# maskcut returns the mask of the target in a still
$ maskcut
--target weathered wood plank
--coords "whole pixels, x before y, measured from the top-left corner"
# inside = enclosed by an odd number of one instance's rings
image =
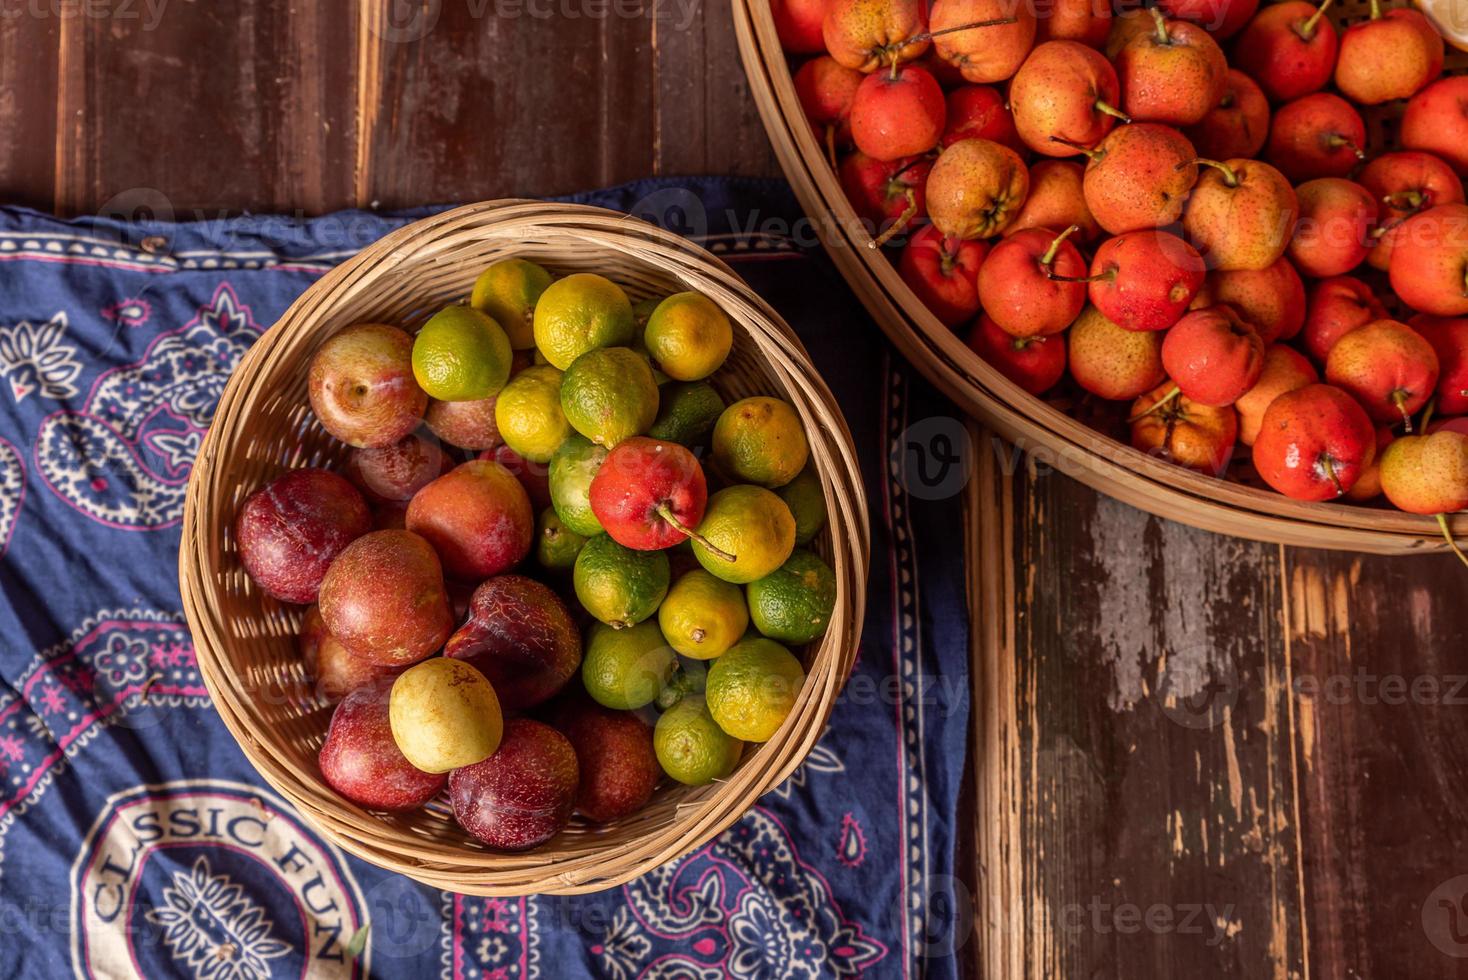
[[[0,141],[0,199],[9,204],[22,204],[44,209],[52,208],[55,171],[55,137],[58,115],[57,90],[59,41],[63,20],[52,16],[25,15],[0,18],[0,131],[6,138]]]

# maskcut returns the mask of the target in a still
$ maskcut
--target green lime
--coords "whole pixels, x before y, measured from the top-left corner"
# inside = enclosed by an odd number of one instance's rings
[[[632,346],[641,346],[640,340],[653,313],[665,297],[661,296],[651,296],[638,301],[632,307],[639,342]]]
[[[541,266],[523,259],[506,259],[491,264],[477,278],[472,289],[470,305],[487,313],[499,322],[516,351],[534,347],[533,324],[534,309],[541,295],[552,282],[551,274]]]
[[[559,402],[563,373],[549,365],[529,367],[514,376],[500,392],[495,402],[495,421],[503,441],[518,454],[528,460],[539,463],[548,462],[572,430]]]
[[[412,353],[412,367],[419,386],[430,396],[441,401],[466,401],[487,398],[498,393],[509,377],[512,357],[510,343],[501,325],[484,313],[469,306],[450,306],[433,315],[422,327],[415,338]]]
[[[634,341],[636,332],[630,302],[621,287],[602,276],[588,273],[577,273],[554,282],[544,290],[535,306],[533,324],[535,344],[547,361],[565,371],[576,358],[588,351],[606,347],[626,345]]]
[[[648,432],[649,436],[691,447],[706,439],[725,408],[725,404],[716,390],[704,380],[699,382],[667,384],[660,391],[660,404],[657,416]]]
[[[654,360],[670,378],[680,381],[696,381],[708,377],[721,367],[732,349],[733,337],[732,325],[722,310],[707,297],[698,292],[688,291],[668,296],[656,309],[648,321],[644,336],[644,344]]]
[[[654,730],[654,748],[659,763],[670,777],[686,785],[700,786],[728,776],[736,766],[743,751],[743,743],[725,733],[714,720],[703,697],[689,696],[683,698],[660,716]]]
[[[825,525],[827,513],[824,495],[819,477],[811,466],[807,466],[794,480],[775,491],[789,508],[796,522],[796,545],[807,545]]]
[[[771,639],[755,637],[741,641],[713,663],[706,681],[706,697],[710,712],[720,727],[729,734],[744,741],[763,742],[773,736],[795,703],[805,677],[801,664],[786,648]]]
[[[778,569],[789,557],[794,547],[795,521],[788,508],[778,496],[764,488],[743,484],[717,491],[709,500],[704,517],[696,529],[700,536],[722,551],[736,558],[731,562],[715,554],[696,539],[692,545],[695,556],[703,567],[725,582],[744,584],[763,577]]]
[[[561,386],[561,402],[565,415],[575,429],[595,443],[611,448],[627,438],[647,432],[655,419],[659,401],[658,388],[647,360],[627,347],[610,347],[590,351],[577,358],[566,371]]]
[[[578,433],[572,432],[553,455],[548,472],[549,491],[556,513],[570,530],[586,537],[602,534],[604,530],[591,508],[589,500],[589,486],[610,450],[597,445]]]
[[[596,619],[615,628],[623,628],[646,620],[656,612],[669,588],[670,570],[667,556],[662,551],[639,551],[624,547],[603,533],[589,539],[576,557],[573,576],[574,591],[585,609]]]
[[[711,447],[713,463],[728,478],[771,488],[783,486],[797,476],[808,460],[809,448],[800,420],[793,407],[781,399],[765,396],[756,396],[738,401],[725,410],[715,425]]]
[[[749,612],[739,586],[723,581],[702,568],[688,571],[674,583],[658,611],[659,624],[670,644],[682,655],[699,660],[713,659],[723,653],[742,636],[749,624]]]
[[[746,585],[750,618],[761,634],[784,643],[802,645],[817,639],[825,633],[836,602],[837,583],[834,571],[814,553],[804,549],[797,549],[779,570]]]
[[[536,561],[543,569],[555,572],[570,572],[574,566],[575,560],[588,538],[569,529],[552,508],[545,508],[537,518],[536,545]]]
[[[655,704],[659,710],[667,710],[688,694],[697,694],[701,696],[705,688],[707,668],[703,662],[681,658],[672,677],[659,694]]]
[[[606,707],[621,710],[637,709],[654,701],[672,677],[677,664],[676,653],[666,644],[655,622],[645,622],[619,631],[600,623],[592,624],[587,635],[581,673],[584,687],[592,698]]]

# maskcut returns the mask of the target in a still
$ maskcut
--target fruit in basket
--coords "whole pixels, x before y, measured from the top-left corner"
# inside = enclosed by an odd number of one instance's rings
[[[1062,157],[1074,155],[1073,146],[1095,146],[1114,126],[1118,118],[1126,118],[1118,107],[1120,92],[1116,73],[1110,62],[1095,50],[1077,41],[1044,42],[1032,51],[1011,82],[1009,92],[1015,127],[1021,139],[1033,151],[1047,156]]]
[[[420,425],[428,398],[415,379],[412,368],[413,339],[400,329],[385,324],[363,323],[345,328],[325,342],[311,358],[308,375],[308,395],[311,408],[328,433],[351,446],[361,448],[390,445],[413,432]]]
[[[519,480],[504,466],[491,460],[477,459],[464,463],[424,487],[410,502],[406,516],[406,527],[427,540],[439,554],[449,575],[474,582],[507,571],[525,558],[532,543],[535,517],[528,494]]]
[[[527,461],[547,463],[571,430],[561,406],[562,372],[549,365],[537,365],[520,372],[499,393],[495,406],[495,425],[505,445]]]
[[[1328,384],[1313,384],[1277,396],[1266,410],[1253,446],[1253,462],[1262,479],[1277,491],[1296,500],[1323,501],[1338,497],[1350,490],[1373,458],[1376,442],[1375,431],[1365,410],[1347,392]]]
[[[1303,0],[1287,0],[1262,8],[1239,34],[1233,48],[1234,65],[1254,79],[1269,98],[1277,102],[1285,102],[1319,90],[1329,83],[1336,64],[1339,41],[1334,24],[1324,15],[1332,0],[1326,0],[1318,7]]]
[[[862,73],[842,65],[828,55],[821,55],[802,64],[793,77],[794,89],[819,144],[825,147],[828,159],[834,168],[836,150],[851,146],[850,113],[857,89],[865,77]]]
[[[1452,165],[1459,174],[1468,173],[1468,116],[1464,108],[1468,103],[1468,79],[1463,76],[1441,78],[1413,96],[1401,117],[1399,136],[1402,146],[1408,149],[1431,152]]]
[[[572,428],[593,442],[611,448],[626,438],[647,432],[656,418],[659,400],[658,386],[646,358],[625,347],[607,347],[589,351],[576,359],[566,370],[561,382],[561,407]]]
[[[1299,333],[1306,315],[1306,294],[1303,282],[1288,258],[1282,258],[1263,269],[1221,270],[1210,272],[1192,304],[1194,308],[1224,304],[1231,305],[1258,330],[1266,345],[1276,341],[1291,339]]]
[[[576,752],[564,735],[542,722],[517,717],[505,723],[503,740],[495,753],[482,761],[459,768],[450,774],[447,785],[455,819],[468,833],[493,848],[508,851],[528,850],[547,842],[566,826],[573,812],[580,776]]]
[[[1294,191],[1279,170],[1259,161],[1235,158],[1228,161],[1198,161],[1204,168],[1189,197],[1182,224],[1187,236],[1214,269],[1263,269],[1278,260],[1285,252],[1299,210]]]
[[[1365,124],[1356,109],[1342,98],[1329,92],[1317,92],[1280,106],[1271,121],[1264,157],[1291,181],[1298,183],[1322,177],[1345,177],[1365,159],[1366,134]]]
[[[1204,28],[1221,40],[1232,37],[1253,17],[1259,5],[1259,0],[1160,0],[1159,6],[1171,17],[1192,22]]]
[[[1080,253],[1068,239],[1078,228],[1072,226],[1058,234],[1048,229],[1030,229],[1007,237],[994,247],[979,271],[978,284],[979,297],[988,317],[1008,333],[1018,337],[1044,336],[1060,332],[1074,320],[1086,302],[1086,264]]]
[[[319,607],[314,605],[306,613],[297,640],[297,647],[317,698],[327,703],[335,703],[355,690],[395,676],[399,670],[379,665],[357,656],[330,634],[320,614]]]
[[[623,546],[604,533],[589,539],[578,554],[573,571],[574,592],[588,613],[601,622],[620,629],[642,622],[654,614],[668,591],[670,576],[668,557],[664,551],[640,551]]]
[[[1468,206],[1462,203],[1435,206],[1410,218],[1398,229],[1390,260],[1389,274],[1392,287],[1403,302],[1418,312],[1447,317],[1468,315]]]
[[[430,317],[415,337],[412,350],[413,373],[420,387],[431,397],[441,401],[480,400],[497,394],[509,377],[513,355],[509,340],[502,327],[488,314],[469,306],[449,306]]]
[[[1181,216],[1190,190],[1198,179],[1194,148],[1177,129],[1154,123],[1133,123],[1118,126],[1093,149],[1085,152],[1088,159],[1083,180],[1084,200],[1100,226],[1112,235],[1172,224]]]
[[[273,598],[292,603],[313,603],[333,561],[350,543],[372,530],[372,516],[360,493],[344,478],[328,471],[308,468],[288,471],[248,496],[239,509],[234,528],[242,565],[257,585]]]
[[[946,93],[945,127],[939,142],[940,147],[945,148],[963,139],[987,139],[1000,143],[1022,154],[1026,149],[1017,132],[1013,116],[1004,96],[997,88],[986,85],[961,85]]]
[[[825,47],[822,28],[828,0],[770,0],[770,10],[782,48],[796,53],[814,53],[824,51]]]
[[[1072,325],[1068,334],[1067,359],[1072,377],[1081,388],[1104,399],[1121,401],[1134,399],[1162,383],[1166,376],[1160,359],[1163,336],[1160,332],[1128,330],[1111,321],[1094,306],[1086,306]]]
[[[732,348],[733,330],[727,316],[714,302],[698,292],[686,291],[671,295],[660,302],[648,320],[643,341],[651,357],[670,379],[685,382],[698,381],[708,377],[723,366]]]
[[[475,458],[498,463],[511,473],[526,491],[533,509],[538,510],[550,505],[547,464],[527,460],[505,444],[482,452]]]
[[[1023,62],[1033,45],[1036,32],[1036,16],[1029,5],[1011,3],[1006,0],[934,0],[927,17],[937,55],[948,63],[957,67],[968,82],[991,83],[1010,78]]]
[[[1440,430],[1429,435],[1404,436],[1393,441],[1383,455],[1380,474],[1383,491],[1393,505],[1409,513],[1424,514],[1443,514],[1468,509],[1468,435],[1453,430]]]
[[[698,660],[709,660],[722,654],[743,636],[748,627],[750,618],[744,595],[736,585],[723,581],[700,567],[685,573],[674,583],[658,611],[659,626],[668,643],[681,655]]]
[[[1372,105],[1412,96],[1441,73],[1444,57],[1444,43],[1440,34],[1419,11],[1399,7],[1382,13],[1378,0],[1371,0],[1370,19],[1353,24],[1342,33],[1334,75],[1335,83],[1342,93],[1357,103]]]
[[[453,620],[439,558],[427,540],[409,531],[381,530],[361,536],[338,555],[322,581],[319,602],[321,615],[329,632],[356,655],[382,666],[403,666],[420,660],[437,650],[452,632]]]
[[[1131,445],[1146,454],[1211,476],[1220,476],[1227,468],[1232,457],[1237,433],[1237,412],[1231,407],[1211,407],[1200,404],[1179,393],[1173,381],[1166,381],[1134,401],[1131,410]]]
[[[1048,11],[1037,10],[1037,41],[1066,40],[1076,41],[1093,48],[1099,48],[1105,43],[1111,27],[1112,15],[1110,3],[1093,0],[1053,0],[1048,6]]]
[[[1464,202],[1464,189],[1461,180],[1446,163],[1431,154],[1419,152],[1385,153],[1366,165],[1357,179],[1379,203],[1376,226],[1373,232],[1378,241],[1367,259],[1373,268],[1388,270],[1397,237],[1405,220],[1438,205]]]
[[[581,640],[570,613],[556,593],[542,583],[520,575],[501,575],[482,582],[474,591],[469,603],[467,621],[447,640],[444,655],[470,663],[492,684],[503,711],[518,712],[554,697],[577,671],[581,662]]]
[[[410,763],[426,772],[441,773],[479,762],[493,754],[500,745],[504,726],[496,693],[482,674],[463,660],[435,657],[409,668],[396,678],[391,688],[390,721],[394,741]]]
[[[1097,249],[1090,267],[1091,282],[1088,288],[1090,302],[1108,319],[1127,330],[1154,331],[1166,329],[1180,318],[1204,283],[1206,270],[1198,252],[1180,238],[1166,232],[1143,230],[1123,234],[1107,239]]]
[[[1377,203],[1361,184],[1340,178],[1323,178],[1307,182],[1296,188],[1300,214],[1287,253],[1302,272],[1313,277],[1327,277],[1344,274],[1354,269],[1364,261],[1373,243],[1369,233],[1376,217]]]
[[[1039,395],[1053,387],[1064,374],[1066,365],[1066,340],[1060,335],[1017,337],[1004,330],[986,314],[981,314],[972,326],[966,341],[967,345],[1004,376],[1031,394]]]
[[[420,430],[388,446],[351,450],[344,469],[346,476],[372,504],[409,500],[419,489],[451,467],[452,461],[436,439]]]
[[[1090,244],[1100,236],[1100,228],[1086,203],[1083,186],[1084,169],[1074,161],[1045,159],[1031,165],[1029,173],[1029,191],[1022,207],[1003,234],[1011,235],[1028,228],[1067,228],[1074,224],[1079,227],[1073,238],[1080,244]]]
[[[646,621],[619,630],[600,623],[593,624],[587,634],[581,673],[584,689],[599,704],[613,709],[634,710],[652,703],[672,676],[677,665],[677,654],[664,638],[656,621]]]
[[[450,445],[474,452],[494,448],[502,443],[495,419],[496,397],[475,400],[451,402],[430,400],[424,418],[427,427],[437,438]]]
[[[594,515],[610,537],[623,546],[637,550],[656,550],[672,547],[684,541],[703,516],[707,500],[707,486],[703,470],[694,454],[679,444],[642,437],[625,440],[609,453],[590,485],[589,498]]]
[[[780,643],[764,637],[754,637],[740,641],[712,663],[706,680],[705,697],[710,714],[721,729],[735,738],[745,742],[765,742],[774,735],[793,707],[805,680],[805,673],[799,661]]]
[[[1260,430],[1264,414],[1274,399],[1280,395],[1319,382],[1319,374],[1309,360],[1289,346],[1277,343],[1269,345],[1264,354],[1262,372],[1254,385],[1233,403],[1239,417],[1238,440],[1252,447]]]
[[[536,263],[523,259],[511,258],[494,262],[482,271],[472,287],[470,305],[490,316],[505,332],[514,350],[526,350],[534,347],[533,324],[534,309],[541,295],[551,284],[552,278],[548,271]]]
[[[819,476],[809,464],[795,479],[775,491],[789,509],[796,523],[796,545],[804,545],[810,543],[824,526],[827,519],[826,503]]]
[[[1324,363],[1332,346],[1343,334],[1374,321],[1387,318],[1387,313],[1381,302],[1365,283],[1353,277],[1340,276],[1322,280],[1312,287],[1307,305],[1307,313],[1301,336],[1304,347],[1317,361]]]
[[[660,399],[658,413],[647,434],[653,438],[674,442],[690,448],[706,440],[726,406],[718,392],[706,381],[686,383],[670,382],[660,387]]]
[[[942,89],[930,73],[917,65],[904,64],[887,71],[872,72],[864,78],[857,90],[850,113],[851,135],[858,149],[877,160],[892,161],[927,152],[937,146],[945,125],[946,107]]]
[[[580,778],[575,800],[575,810],[594,823],[604,823],[632,815],[648,803],[662,775],[654,749],[652,728],[632,712],[607,709],[584,697],[578,697],[560,706],[555,716],[554,726],[564,734],[575,752]]]
[[[1346,494],[1347,499],[1359,502],[1371,501],[1382,494],[1380,472],[1380,464],[1386,449],[1396,438],[1390,426],[1378,425],[1375,430],[1376,440],[1373,458],[1363,471],[1355,484]]]
[[[716,553],[695,538],[692,544],[694,555],[702,566],[716,576],[728,582],[744,584],[768,574],[785,563],[794,547],[795,521],[785,503],[771,491],[762,487],[741,484],[723,489],[711,497],[703,520],[696,529],[701,538],[720,550]],[[721,556],[734,555],[734,562]]]
[[[1331,348],[1326,361],[1325,375],[1329,382],[1345,390],[1359,401],[1372,419],[1381,422],[1404,422],[1408,433],[1412,430],[1411,415],[1423,407],[1436,389],[1440,367],[1434,349],[1420,334],[1398,321],[1382,318],[1343,335]]]
[[[966,239],[988,238],[1002,233],[1016,216],[1028,192],[1029,174],[1021,159],[1013,150],[991,140],[969,139],[954,143],[940,154],[928,177],[926,188],[928,213],[934,225],[945,235]]]
[[[724,731],[713,718],[703,694],[695,694],[683,697],[659,717],[654,730],[655,755],[663,771],[676,781],[691,786],[701,786],[726,777],[733,771],[743,753],[744,743]]]
[[[551,459],[548,477],[550,496],[557,514],[570,530],[585,537],[591,537],[604,532],[592,509],[589,497],[590,485],[609,452],[605,447],[599,446],[577,433],[571,433]]]
[[[1153,31],[1135,34],[1115,56],[1116,72],[1121,84],[1123,109],[1132,120],[1185,126],[1197,123],[1220,102],[1226,88],[1228,67],[1225,56],[1215,40],[1199,26],[1188,21],[1169,19],[1152,7]]]
[[[535,346],[550,364],[564,372],[580,356],[591,350],[626,345],[635,341],[636,330],[630,301],[621,287],[602,276],[591,273],[576,273],[555,281],[544,290],[534,308],[533,331]]]
[[[717,472],[732,481],[742,481],[773,489],[788,483],[804,468],[809,457],[809,445],[798,414],[787,401],[769,396],[754,396],[738,401],[726,408],[715,424],[711,445],[711,462]]]
[[[1445,319],[1418,314],[1411,319],[1410,326],[1429,342],[1437,355],[1439,366],[1439,381],[1436,399],[1436,412],[1451,416],[1468,414],[1468,319]]]
[[[870,72],[921,57],[929,47],[926,3],[921,0],[827,0],[822,28],[825,47],[832,57],[844,66],[864,72]]]
[[[1270,126],[1270,110],[1267,98],[1256,82],[1247,75],[1234,68],[1227,73],[1223,94],[1217,104],[1207,112],[1199,122],[1184,131],[1200,156],[1215,159],[1257,156],[1267,140]]]
[[[746,593],[750,619],[762,636],[796,646],[812,642],[825,634],[836,603],[837,581],[833,570],[813,552],[797,548],[779,570],[746,585]]]
[[[347,695],[334,711],[317,759],[323,776],[333,789],[359,805],[376,810],[400,811],[416,809],[433,799],[445,785],[446,775],[422,771],[409,762],[394,740],[389,718],[390,685],[382,684],[361,688]]]
[[[873,229],[883,231],[879,244],[925,216],[927,184],[934,163],[926,157],[883,162],[857,151],[848,155],[840,164],[839,175],[843,189],[858,216],[871,223]]]
[[[544,570],[553,574],[571,574],[575,560],[588,538],[568,528],[551,507],[542,509],[537,519],[536,536],[534,555],[537,564]]]
[[[967,241],[942,235],[933,225],[926,225],[909,239],[900,256],[898,267],[900,275],[921,301],[940,321],[949,326],[956,326],[971,319],[980,309],[977,280],[980,269],[989,251],[988,243],[980,241]]]
[[[1256,329],[1227,304],[1193,311],[1180,319],[1165,335],[1161,352],[1163,368],[1185,398],[1199,405],[1214,408],[1231,406],[1260,379],[1264,363],[1264,343]]]

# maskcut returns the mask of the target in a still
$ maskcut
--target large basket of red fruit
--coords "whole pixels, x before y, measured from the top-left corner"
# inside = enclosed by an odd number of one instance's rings
[[[1468,533],[1468,367],[1468,218],[1461,177],[1468,173],[1468,78],[1453,75],[1468,59],[1442,42],[1464,34],[1445,0],[1386,10],[1373,0],[1260,3],[1256,0],[1157,0],[1154,10],[1121,0],[734,0],[734,21],[748,78],[777,155],[834,261],[895,345],[961,406],[1036,458],[1134,506],[1215,531],[1282,543],[1392,553],[1451,547],[1451,535]]]
[[[201,668],[219,713],[261,774],[337,845],[365,859],[448,891],[486,895],[587,892],[621,883],[708,841],[793,770],[816,742],[856,656],[868,558],[867,510],[850,435],[832,397],[788,326],[722,262],[678,237],[626,216],[588,207],[507,201],[462,207],[409,225],[365,250],[311,287],[255,345],[228,384],[190,480],[180,558],[181,589]]]

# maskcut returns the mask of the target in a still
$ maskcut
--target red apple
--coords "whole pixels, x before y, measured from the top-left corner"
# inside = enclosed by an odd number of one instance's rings
[[[1123,234],[1107,240],[1098,248],[1090,268],[1089,299],[1109,319],[1128,330],[1154,331],[1167,329],[1180,318],[1204,282],[1204,264],[1197,251],[1181,239],[1167,232],[1144,230]]]
[[[1403,302],[1419,312],[1445,317],[1468,315],[1468,204],[1447,204],[1434,207],[1411,217],[1396,230],[1389,271],[1391,285]]]
[[[793,81],[796,94],[816,135],[818,143],[825,147],[834,167],[834,150],[851,146],[850,115],[857,89],[866,76],[856,70],[843,66],[827,55],[806,61],[796,72]]]
[[[1197,404],[1213,408],[1230,406],[1259,380],[1264,364],[1264,344],[1255,328],[1241,318],[1233,308],[1225,305],[1194,311],[1181,318],[1166,334],[1161,351],[1163,366],[1184,397]]]
[[[1360,401],[1370,417],[1379,422],[1403,421],[1411,432],[1411,415],[1421,408],[1436,389],[1439,373],[1438,359],[1432,346],[1413,329],[1395,320],[1382,319],[1348,332],[1331,347],[1326,361],[1325,376],[1331,383],[1343,389]]]
[[[1388,270],[1396,238],[1406,220],[1437,205],[1464,202],[1464,190],[1461,180],[1445,162],[1428,153],[1410,151],[1384,154],[1365,165],[1358,179],[1378,203],[1378,212],[1373,235],[1378,241],[1367,259],[1374,269]]]
[[[590,483],[589,498],[593,513],[614,541],[633,550],[658,550],[682,543],[703,518],[708,498],[705,475],[694,454],[679,444],[645,437],[635,437],[618,444],[606,458]]]
[[[1066,238],[1075,231],[1075,226],[1058,234],[1045,229],[1030,229],[1008,237],[994,247],[979,271],[978,285],[981,304],[996,324],[1013,336],[1025,337],[1058,333],[1072,322],[1086,303],[1086,266],[1077,249]]]
[[[895,233],[921,220],[926,215],[926,186],[934,163],[924,157],[895,161],[880,161],[856,150],[841,162],[839,174],[842,186],[857,215],[870,223],[874,232],[889,231]]]
[[[1272,118],[1264,157],[1294,184],[1322,177],[1345,177],[1365,158],[1366,133],[1364,122],[1355,108],[1345,100],[1331,93],[1321,92],[1308,95],[1279,107]]]
[[[437,550],[450,576],[478,581],[511,569],[527,556],[532,543],[535,520],[529,497],[520,482],[504,466],[489,460],[470,460],[425,486],[410,502],[406,518],[407,529],[424,537]]]
[[[770,10],[781,46],[785,51],[795,53],[813,53],[825,51],[825,45],[822,30],[826,7],[826,0],[770,0]]]
[[[1223,95],[1218,103],[1197,123],[1187,128],[1185,134],[1193,144],[1200,156],[1212,159],[1244,158],[1257,156],[1267,141],[1270,125],[1269,101],[1254,80],[1240,71],[1231,69],[1228,73]]]
[[[1409,321],[1409,325],[1425,338],[1434,349],[1439,363],[1439,380],[1437,392],[1436,412],[1449,416],[1468,414],[1468,318],[1445,319],[1418,314]]]
[[[929,310],[942,322],[949,326],[956,326],[971,319],[980,309],[977,282],[978,273],[989,250],[987,242],[944,237],[933,225],[926,225],[909,239],[901,254],[898,269],[903,279]]]
[[[880,71],[867,75],[857,88],[850,112],[850,123],[853,140],[860,151],[878,161],[895,161],[927,152],[936,146],[944,128],[946,109],[942,90],[930,73],[915,65],[903,65],[893,71]]]
[[[316,601],[320,587],[332,562],[352,541],[372,530],[372,515],[361,495],[345,478],[321,469],[290,470],[246,498],[236,518],[235,535],[245,572],[268,594],[283,601],[302,604]]]
[[[1430,152],[1450,163],[1460,175],[1468,173],[1468,77],[1454,76],[1438,80],[1413,96],[1408,103],[1400,122],[1399,137],[1404,148]]]
[[[1284,495],[1298,500],[1323,501],[1338,497],[1351,490],[1373,457],[1376,441],[1373,426],[1364,409],[1349,394],[1331,385],[1314,384],[1277,396],[1265,412],[1253,449],[1254,466],[1266,483]]]
[[[1327,4],[1317,7],[1302,0],[1287,0],[1263,7],[1238,36],[1233,48],[1235,66],[1253,78],[1273,101],[1285,102],[1321,89],[1330,81],[1336,62],[1339,39],[1332,22],[1324,16]]]
[[[1296,189],[1300,212],[1289,246],[1288,255],[1300,271],[1315,278],[1342,275],[1354,269],[1364,261],[1374,241],[1369,235],[1377,210],[1377,203],[1362,185],[1340,178],[1319,178],[1300,185]]]
[[[1003,95],[995,87],[984,85],[961,85],[948,92],[946,98],[946,125],[939,144],[943,149],[963,139],[986,139],[998,142],[1021,154],[1028,151],[1018,135],[1012,114]]]
[[[1352,277],[1340,276],[1320,281],[1312,288],[1307,306],[1307,314],[1302,333],[1302,339],[1305,347],[1318,362],[1324,363],[1332,346],[1343,335],[1370,322],[1388,317],[1385,308],[1366,283]]]
[[[978,318],[967,338],[968,346],[1009,379],[1031,394],[1040,395],[1054,386],[1064,374],[1066,365],[1066,344],[1059,336],[1016,337],[1006,332],[985,313]]]

